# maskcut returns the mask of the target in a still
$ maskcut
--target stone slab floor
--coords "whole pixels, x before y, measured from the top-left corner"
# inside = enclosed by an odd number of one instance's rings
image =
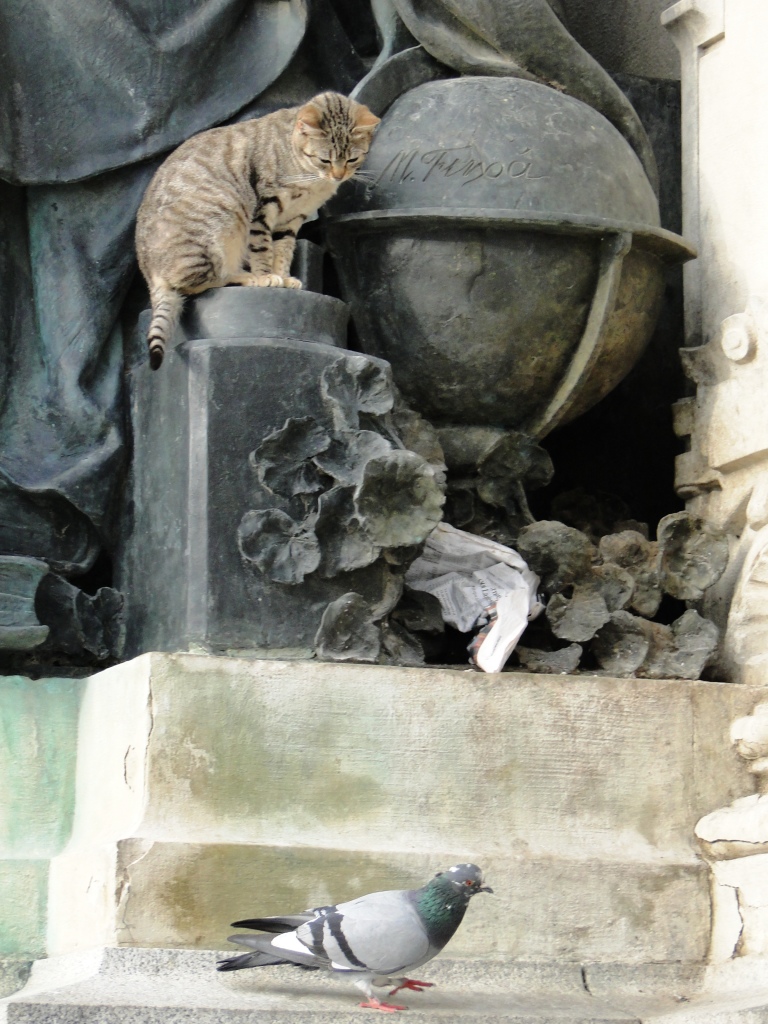
[[[104,948],[37,961],[25,988],[0,1002],[0,1021],[18,1024],[227,1024],[332,1024],[382,1018],[358,1007],[358,991],[343,979],[286,968],[268,968],[225,974],[215,972],[215,962],[221,954],[209,951]],[[409,1008],[405,1019],[415,1024],[433,1021],[443,1024],[504,1022],[508,1024],[600,1024],[619,1021],[640,1024],[768,1024],[768,963],[734,963],[716,973],[692,965],[540,964],[509,961],[443,958],[434,961],[419,972],[421,978],[435,982],[435,988],[420,994],[408,993],[403,1001]]]

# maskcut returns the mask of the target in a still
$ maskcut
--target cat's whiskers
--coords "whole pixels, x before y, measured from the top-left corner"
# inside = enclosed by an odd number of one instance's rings
[[[296,184],[315,181],[322,176],[318,173],[305,173],[307,174],[288,176],[280,180],[280,185]]]

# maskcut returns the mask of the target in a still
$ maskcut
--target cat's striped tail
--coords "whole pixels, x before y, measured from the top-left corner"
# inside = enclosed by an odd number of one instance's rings
[[[162,364],[166,348],[172,339],[180,317],[184,296],[178,291],[163,283],[154,285],[150,292],[152,316],[147,336],[150,366],[152,370],[157,370]]]

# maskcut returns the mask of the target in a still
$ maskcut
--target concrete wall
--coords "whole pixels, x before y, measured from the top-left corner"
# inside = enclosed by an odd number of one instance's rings
[[[660,21],[660,13],[669,6],[670,0],[564,0],[570,29],[582,46],[610,72],[621,72],[655,78],[680,79],[680,61],[678,51]]]

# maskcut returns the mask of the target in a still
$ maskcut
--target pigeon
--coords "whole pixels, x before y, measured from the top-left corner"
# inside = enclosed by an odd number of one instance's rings
[[[373,987],[393,985],[390,996],[403,989],[421,992],[433,984],[406,977],[407,973],[429,961],[444,948],[461,923],[471,898],[479,892],[494,892],[483,884],[483,873],[477,865],[462,863],[439,873],[420,889],[374,892],[337,905],[314,908],[301,913],[236,921],[231,927],[252,929],[271,934],[262,935],[234,934],[228,940],[256,951],[219,961],[217,970],[228,971],[261,966],[289,964],[310,969],[324,969],[355,977],[354,983],[368,998],[360,1007],[386,1012],[405,1010],[405,1006],[381,1001],[373,995]]]

